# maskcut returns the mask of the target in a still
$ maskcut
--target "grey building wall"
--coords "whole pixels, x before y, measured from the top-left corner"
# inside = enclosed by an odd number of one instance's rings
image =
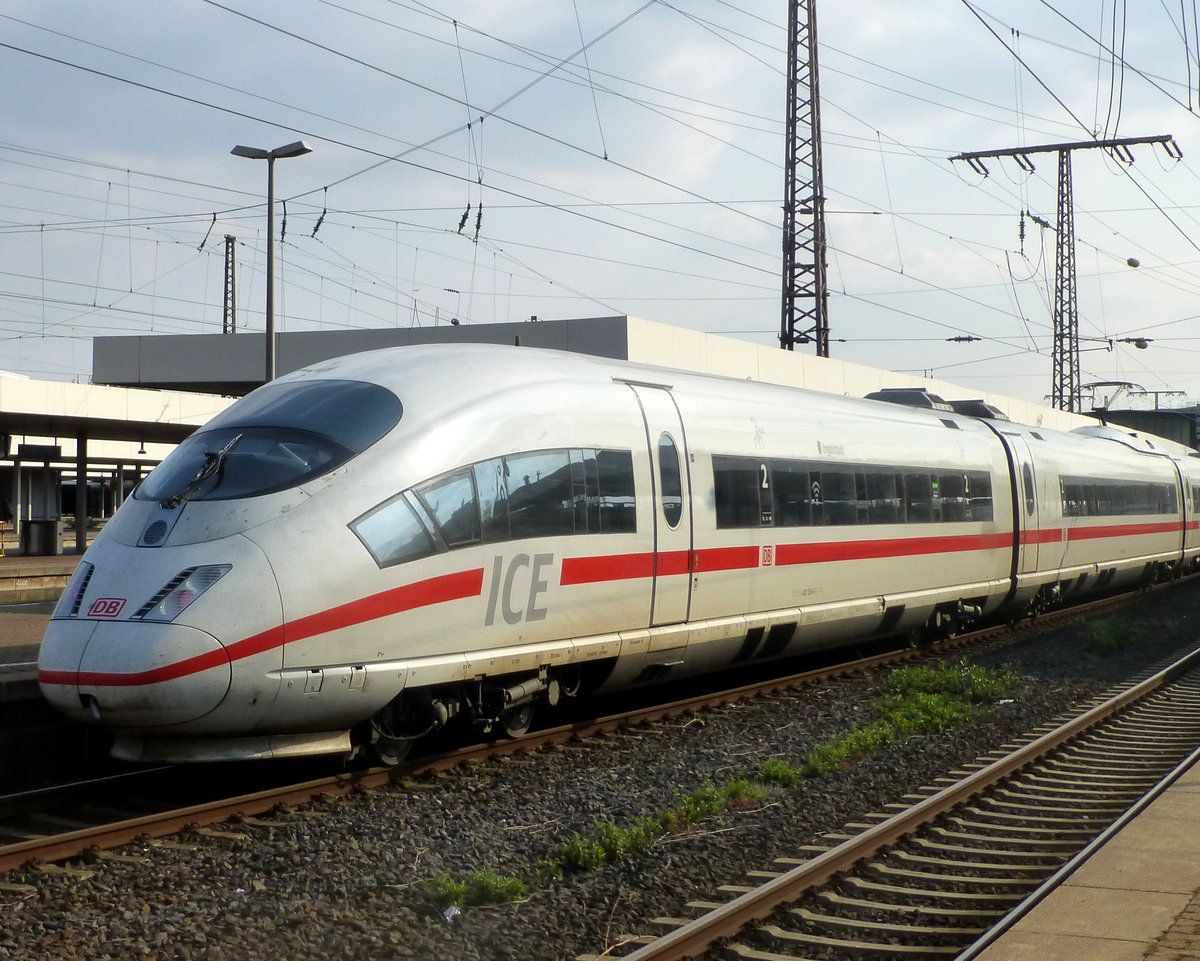
[[[219,394],[243,395],[264,382],[266,336],[261,333],[98,337],[94,339],[92,383],[102,385],[196,391]],[[362,330],[286,332],[277,334],[277,371],[280,375],[332,357],[395,346],[441,343],[483,343],[510,344],[564,350],[618,359],[629,359],[628,319],[623,316],[514,323]]]

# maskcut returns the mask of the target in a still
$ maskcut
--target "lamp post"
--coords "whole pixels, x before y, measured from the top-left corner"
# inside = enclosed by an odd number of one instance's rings
[[[312,152],[312,148],[302,140],[269,150],[239,145],[230,150],[233,155],[250,159],[266,160],[268,170],[267,193],[267,269],[265,314],[266,340],[265,382],[269,383],[276,377],[276,349],[274,313],[274,161],[279,158],[298,157]]]

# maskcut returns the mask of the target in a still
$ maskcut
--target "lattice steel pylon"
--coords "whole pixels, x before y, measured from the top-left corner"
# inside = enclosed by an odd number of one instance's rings
[[[1080,374],[1074,219],[1070,150],[1062,149],[1058,156],[1057,220],[1053,357],[1051,403],[1054,408],[1076,413],[1082,412],[1081,378]]]
[[[785,182],[783,233],[783,275],[780,347],[792,351],[796,345],[815,342],[817,356],[829,357],[828,294],[826,280],[826,244],[822,164],[815,0],[789,0]]]
[[[1034,167],[1029,155],[1037,153],[1058,152],[1058,178],[1056,264],[1054,318],[1052,404],[1055,408],[1076,413],[1082,412],[1082,397],[1079,355],[1078,315],[1071,154],[1074,150],[1106,148],[1122,163],[1133,164],[1133,156],[1128,147],[1139,144],[1161,144],[1170,157],[1177,159],[1183,155],[1170,134],[1151,137],[1106,139],[963,153],[950,157],[951,161],[964,160],[978,173],[986,177],[989,171],[982,161],[986,158],[1012,157],[1026,173],[1033,173]]]
[[[232,235],[225,235],[224,284],[223,313],[223,334],[235,334],[236,320],[235,248],[236,238]]]

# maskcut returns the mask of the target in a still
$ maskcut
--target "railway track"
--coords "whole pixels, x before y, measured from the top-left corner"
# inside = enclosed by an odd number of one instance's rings
[[[98,803],[91,795],[78,802],[73,799],[115,779],[103,778],[0,799],[0,872],[31,862],[59,862],[92,850],[111,850],[139,838],[164,838],[191,826],[206,827],[238,817],[253,817],[276,809],[407,780],[502,755],[520,753],[700,711],[746,699],[899,664],[930,655],[943,655],[965,650],[1010,633],[1010,625],[999,625],[936,642],[925,647],[890,651],[817,669],[591,720],[531,732],[519,738],[473,745],[415,760],[400,766],[319,777],[216,798],[210,784],[203,803],[179,804],[179,789],[163,792],[139,785],[132,799],[122,799],[106,791],[106,800]],[[1134,595],[1118,595],[1048,613],[1024,625],[1083,617],[1121,604]],[[141,782],[144,772],[132,772],[127,778]]]
[[[1100,700],[1083,713],[948,776],[861,822],[797,850],[799,857],[783,859],[720,892],[730,900],[691,903],[696,919],[660,918],[654,923],[667,934],[631,936],[603,957],[647,961],[714,957],[777,961],[813,958],[865,961],[972,958],[1054,888],[1200,756],[1200,648],[1122,692]]]

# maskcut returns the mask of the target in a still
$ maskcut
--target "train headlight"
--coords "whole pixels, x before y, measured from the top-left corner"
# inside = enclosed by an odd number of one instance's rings
[[[230,570],[231,564],[197,566],[184,569],[169,581],[134,615],[135,619],[158,621],[171,621],[190,605]]]

